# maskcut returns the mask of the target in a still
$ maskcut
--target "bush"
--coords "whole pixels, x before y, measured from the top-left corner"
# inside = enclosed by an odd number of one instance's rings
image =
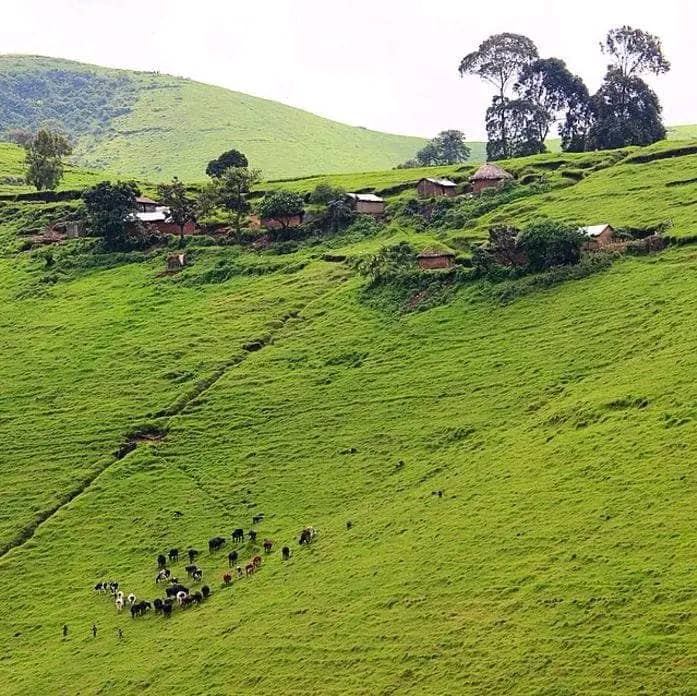
[[[552,220],[540,220],[529,225],[518,235],[517,246],[527,257],[529,270],[534,272],[544,270],[556,266],[575,264],[580,260],[581,248],[585,237],[576,227]]]

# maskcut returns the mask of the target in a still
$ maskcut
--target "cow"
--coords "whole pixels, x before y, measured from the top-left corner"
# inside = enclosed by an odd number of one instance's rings
[[[284,561],[285,561],[289,560],[290,556],[290,549],[287,545],[282,548],[282,557]]]
[[[300,544],[309,544],[313,540],[315,535],[315,531],[313,527],[309,526],[303,529],[300,536],[299,541]]]
[[[170,570],[166,568],[162,568],[158,573],[155,579],[155,582],[159,584],[160,582],[169,578],[171,574]]]
[[[266,538],[268,539],[264,539],[263,545],[265,553],[271,553],[273,543],[270,539]]]
[[[220,549],[225,544],[226,540],[224,537],[215,537],[210,539],[208,543],[209,552],[212,553]]]
[[[236,568],[236,570],[238,577],[242,577],[243,575],[243,570],[241,565],[237,565]]]
[[[225,573],[223,576],[223,581],[226,586],[231,584],[232,580],[232,575],[229,573]]]
[[[115,601],[115,605],[117,612],[121,612],[123,608],[124,604],[124,602],[122,598],[117,598]]]
[[[171,616],[172,612],[172,604],[164,604],[162,608],[162,612],[164,617],[168,618]]]
[[[251,561],[255,568],[257,568],[261,566],[262,562],[262,557],[259,555],[257,555],[252,558],[252,561]]]
[[[256,566],[252,563],[248,563],[245,567],[245,575],[247,576],[252,575],[255,571]]]
[[[190,605],[194,602],[194,600],[193,596],[186,595],[188,596],[184,597],[181,603],[182,608],[184,608]]]
[[[237,562],[238,558],[238,552],[234,550],[228,553],[228,557],[229,567],[231,568]]]
[[[250,541],[255,542],[257,537],[257,532],[254,530],[250,530],[248,533],[248,534]]]
[[[252,520],[252,524],[254,525],[258,525],[263,519],[264,518],[264,514],[263,513],[259,513],[258,515],[253,516]]]
[[[191,596],[191,598],[196,604],[200,604],[203,600],[203,595],[198,591],[194,592]]]
[[[181,590],[177,592],[176,597],[177,601],[181,607],[183,605],[184,601],[188,596],[188,594],[182,590]]]
[[[203,573],[201,569],[197,569],[192,575],[193,581],[196,582],[201,582]]]
[[[159,598],[157,598],[153,600],[154,610],[156,614],[158,614],[162,612],[164,604],[163,600]]]
[[[204,585],[201,589],[201,593],[204,599],[208,598],[211,592],[209,587],[208,585]]]
[[[199,554],[199,551],[195,549],[191,548],[187,550],[187,554],[189,559],[189,563],[193,563],[195,559]]]
[[[157,558],[157,563],[159,568],[163,568],[166,566],[167,560],[164,554],[159,554]]]
[[[98,582],[94,587],[94,591],[97,592],[101,593],[105,591],[107,587],[107,583],[103,582]]]
[[[169,561],[172,562],[177,562],[179,558],[179,552],[178,548],[171,548],[168,553]]]
[[[233,542],[238,543],[244,540],[244,532],[242,528],[238,528],[232,531],[232,538]]]
[[[198,569],[196,565],[194,564],[190,564],[192,565],[187,565],[185,568],[186,571],[188,576],[191,577],[196,570]]]
[[[130,593],[127,598],[127,600],[132,607],[135,604],[136,600],[136,596],[134,593]]]

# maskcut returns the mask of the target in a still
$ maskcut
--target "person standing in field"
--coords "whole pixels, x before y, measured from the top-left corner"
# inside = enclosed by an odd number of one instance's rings
[[[67,624],[64,624],[62,629],[62,633],[63,639],[66,639],[68,634],[68,628]]]
[[[92,629],[92,633],[94,638],[96,638],[97,634],[97,629],[98,631],[96,624],[93,624]]]

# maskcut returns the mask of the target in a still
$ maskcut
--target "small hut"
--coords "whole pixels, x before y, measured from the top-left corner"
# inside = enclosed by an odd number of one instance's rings
[[[186,266],[186,255],[183,253],[178,253],[174,254],[169,254],[166,258],[166,273],[174,273],[179,271]]]
[[[352,209],[357,213],[372,215],[378,217],[385,215],[385,200],[375,194],[363,193],[347,193],[347,197]]]
[[[433,178],[427,177],[421,179],[416,186],[419,197],[425,198],[446,196],[451,197],[456,196],[456,183],[448,179],[440,178]]]
[[[512,175],[496,165],[492,163],[484,163],[470,178],[473,193],[478,193],[487,188],[500,187],[507,181],[513,179]]]
[[[617,242],[615,231],[612,226],[606,223],[582,227],[578,230],[587,238],[583,249],[590,250],[594,250],[602,248]]]
[[[455,254],[446,250],[440,250],[428,249],[421,252],[417,257],[418,263],[420,269],[442,269],[452,267],[454,263]]]

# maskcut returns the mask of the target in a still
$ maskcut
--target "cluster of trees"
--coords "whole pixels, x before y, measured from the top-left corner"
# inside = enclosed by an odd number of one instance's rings
[[[454,164],[467,161],[471,152],[470,147],[466,144],[464,132],[457,130],[445,130],[440,133],[416,153],[415,157],[398,166],[398,168],[407,168]]]
[[[28,135],[24,138],[25,158],[25,179],[28,184],[33,186],[38,190],[54,190],[58,185],[64,174],[63,158],[71,153],[72,149],[66,137],[59,133],[44,129],[40,129],[35,135]]]
[[[459,70],[461,75],[476,75],[493,86],[496,92],[486,113],[487,157],[492,160],[535,154],[546,151],[545,140],[556,123],[564,151],[583,151],[649,144],[665,137],[658,97],[640,76],[647,73],[658,74],[667,72],[671,66],[664,56],[660,39],[642,30],[624,26],[610,31],[601,45],[602,52],[611,58],[601,88],[592,96],[581,78],[570,71],[563,60],[556,58],[540,58],[534,42],[527,37],[511,33],[493,35],[461,60]]]

